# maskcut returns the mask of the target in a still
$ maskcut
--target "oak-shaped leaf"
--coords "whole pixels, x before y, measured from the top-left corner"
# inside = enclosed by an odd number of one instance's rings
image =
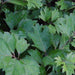
[[[62,32],[60,33],[64,34],[69,37],[73,34],[71,33],[74,32],[75,28],[75,21],[74,23],[75,18],[75,14],[73,13],[72,12],[69,16],[67,15],[64,16],[64,18],[60,18],[56,21],[55,25],[56,25],[57,32]]]
[[[10,12],[6,12],[6,19],[5,20],[10,29],[12,29],[16,27],[17,27],[17,26],[21,20],[26,18],[27,16],[27,14],[28,12],[24,10],[23,11],[19,11],[8,13]]]
[[[38,7],[36,8],[40,8],[42,6],[42,2],[41,1],[43,0],[27,0],[28,4],[27,3],[28,9],[31,9],[32,7],[34,8]]]
[[[62,64],[62,72],[66,72],[66,75],[71,75],[75,73],[74,71],[75,69],[75,54],[71,53],[67,54],[67,55],[64,60],[59,56],[55,58],[56,60],[56,62],[57,66],[61,66]]]
[[[46,7],[40,11],[40,14],[39,19],[40,17],[43,21],[48,22],[51,17],[51,10],[47,7]]]
[[[38,24],[37,24],[32,28],[34,28],[34,32],[33,33],[29,33],[29,37],[31,38],[34,43],[34,46],[40,50],[44,52],[46,52],[46,51],[50,46],[50,36],[49,32],[48,27],[44,27],[44,29],[42,31],[43,26]]]

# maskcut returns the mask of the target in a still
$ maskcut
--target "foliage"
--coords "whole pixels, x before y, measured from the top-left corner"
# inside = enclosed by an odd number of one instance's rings
[[[59,56],[55,58],[56,60],[57,66],[64,65],[62,66],[63,70],[61,71],[66,72],[66,75],[70,75],[74,74],[75,65],[74,67],[75,59],[75,54],[71,53],[69,53],[63,61],[60,56]]]
[[[75,75],[75,1],[73,0],[0,0],[0,75]]]

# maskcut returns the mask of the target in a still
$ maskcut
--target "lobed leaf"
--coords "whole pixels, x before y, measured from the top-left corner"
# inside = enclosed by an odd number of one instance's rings
[[[50,37],[47,26],[42,32],[42,26],[39,26],[37,23],[37,25],[32,28],[34,28],[34,32],[33,33],[29,33],[29,37],[31,38],[34,43],[34,46],[41,50],[41,51],[46,52],[46,51],[50,46]]]

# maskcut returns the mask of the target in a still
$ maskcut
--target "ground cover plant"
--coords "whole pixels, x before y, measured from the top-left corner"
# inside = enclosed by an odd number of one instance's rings
[[[75,0],[0,0],[0,75],[75,75]]]

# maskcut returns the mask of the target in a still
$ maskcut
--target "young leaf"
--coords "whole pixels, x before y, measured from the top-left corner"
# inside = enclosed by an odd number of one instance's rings
[[[63,0],[61,0],[55,3],[59,6],[60,6],[60,10],[68,9],[68,8],[72,7],[72,2]]]
[[[59,18],[56,22],[55,24],[56,26],[57,31],[62,33],[68,36],[69,37],[70,37],[72,33],[75,29],[75,21],[74,23],[75,18],[75,14],[73,13],[71,13],[70,16],[66,15],[65,14],[65,18]]]
[[[47,27],[49,28],[49,32],[52,34],[55,34],[56,32],[56,28],[54,26],[50,25]]]
[[[40,16],[39,16],[43,21],[47,22],[51,17],[51,10],[49,8],[45,7],[44,9],[40,11]]]
[[[34,32],[33,33],[29,33],[29,37],[31,38],[34,43],[34,46],[41,50],[41,51],[46,52],[46,51],[50,46],[50,35],[47,27],[46,26],[42,32],[42,26],[41,26],[37,24],[37,25],[32,28],[34,28]]]
[[[43,0],[27,0],[28,2],[27,7],[28,5],[28,9],[31,9],[32,7],[36,8],[34,7],[40,8],[42,5],[41,1]]]
[[[51,51],[47,53],[49,53],[47,57],[46,55],[43,59],[44,66],[50,65],[54,66],[55,65],[55,61],[54,63],[55,59],[54,58],[58,56],[61,56],[63,59],[67,53],[70,53],[68,51],[62,50],[49,50]]]
[[[60,56],[55,58],[56,60],[57,66],[64,65],[62,66],[63,72],[66,72],[66,75],[70,75],[74,74],[75,64],[74,66],[75,60],[75,54],[71,53],[67,55],[65,60],[63,61]]]
[[[55,21],[58,17],[59,19],[60,14],[58,10],[56,8],[53,12],[52,10],[52,19],[51,17],[52,21]]]

